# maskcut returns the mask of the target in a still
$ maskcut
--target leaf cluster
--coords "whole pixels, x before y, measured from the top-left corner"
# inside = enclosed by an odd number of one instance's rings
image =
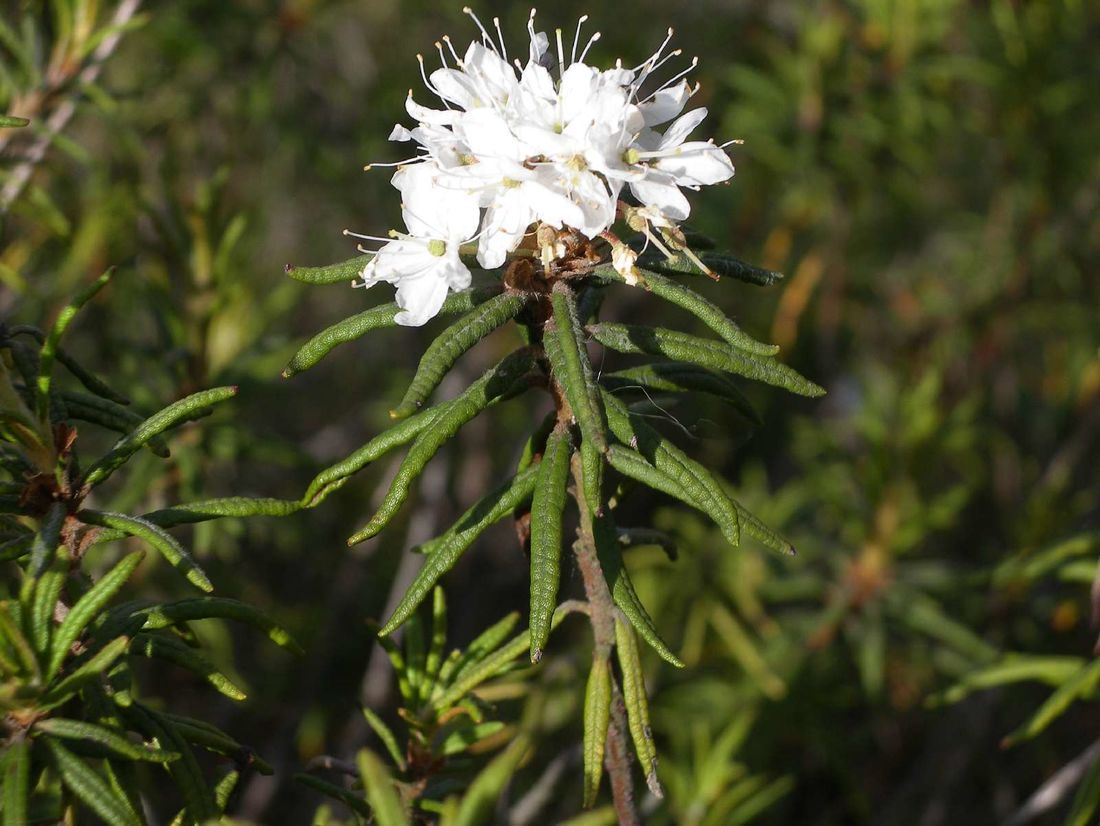
[[[146,823],[144,764],[164,770],[177,790],[182,809],[174,822],[202,823],[223,813],[240,773],[272,770],[259,756],[213,725],[166,711],[156,699],[141,697],[133,673],[139,661],[185,669],[230,699],[241,701],[246,695],[204,655],[189,622],[207,619],[232,619],[260,629],[282,647],[298,648],[286,630],[255,608],[233,599],[204,596],[165,602],[121,598],[150,549],[200,591],[209,592],[214,587],[196,559],[167,528],[226,516],[282,515],[295,509],[275,501],[234,498],[197,502],[134,516],[93,507],[102,487],[141,450],[167,457],[171,431],[235,395],[233,386],[200,391],[147,416],[134,412],[128,398],[81,365],[62,345],[65,332],[82,307],[106,285],[113,273],[107,272],[62,309],[48,331],[25,325],[0,328],[0,456],[4,476],[0,536],[0,557],[8,571],[0,611],[0,710],[3,714],[2,805],[4,823],[71,816],[85,810],[112,824]],[[106,452],[85,464],[76,447],[87,423],[122,434]],[[101,544],[127,539],[144,546],[123,555],[96,577],[89,562]],[[209,781],[198,760],[197,749],[228,758],[236,767],[216,782]],[[82,389],[62,389],[57,367],[63,366]]]

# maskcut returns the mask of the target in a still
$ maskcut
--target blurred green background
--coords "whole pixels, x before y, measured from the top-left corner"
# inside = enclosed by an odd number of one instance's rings
[[[1092,656],[1089,591],[1100,541],[1100,60],[1100,6],[1080,0],[922,0],[633,2],[590,0],[540,9],[542,26],[570,29],[581,12],[603,31],[592,61],[640,63],[672,24],[685,55],[699,54],[706,135],[737,139],[734,181],[695,196],[692,224],[744,259],[787,274],[765,290],[730,281],[702,288],[753,335],[781,344],[787,361],[830,391],[821,403],[749,387],[766,423],[752,432],[717,404],[668,411],[692,452],[724,471],[748,505],[794,541],[800,556],[777,560],[759,547],[732,551],[699,519],[654,498],[631,506],[680,540],[679,562],[643,550],[627,560],[661,630],[689,664],[682,672],[647,659],[667,800],[642,800],[647,823],[949,824],[1006,822],[1041,784],[1100,737],[1093,705],[1079,703],[1032,742],[1001,746],[1051,690],[1031,683],[943,694],[1014,652],[1064,664]],[[305,336],[390,294],[298,285],[283,276],[284,264],[326,264],[355,254],[344,228],[380,235],[400,214],[387,170],[361,171],[365,162],[398,160],[407,147],[386,142],[409,87],[421,88],[415,57],[445,32],[462,44],[475,33],[458,5],[394,0],[202,0],[145,4],[92,84],[44,3],[6,1],[2,8],[0,109],[34,121],[22,134],[0,129],[4,185],[31,153],[49,116],[72,100],[77,106],[0,226],[0,317],[44,323],[78,285],[114,263],[121,276],[80,320],[70,345],[149,409],[207,385],[240,383],[241,397],[206,426],[178,435],[169,476],[150,466],[110,492],[117,509],[226,494],[297,497],[314,472],[377,433],[436,327],[383,331],[337,351],[312,371],[283,382],[278,372]],[[310,653],[299,660],[214,623],[203,630],[252,691],[238,707],[181,678],[164,688],[269,757],[278,775],[245,781],[238,814],[261,823],[307,823],[321,798],[288,778],[319,753],[347,756],[369,739],[357,702],[391,715],[395,698],[389,667],[373,647],[367,618],[380,618],[415,561],[402,551],[447,525],[514,461],[541,409],[515,401],[470,424],[433,464],[401,521],[379,539],[349,551],[343,541],[362,522],[392,466],[372,469],[312,513],[197,530],[194,541],[221,593],[250,600],[286,622]],[[516,780],[515,799],[559,754],[567,767],[536,823],[559,822],[579,807],[579,705],[588,633],[568,624],[552,641],[548,661],[500,705],[508,720],[539,710],[537,759]],[[506,525],[471,553],[447,580],[454,642],[466,641],[510,609],[525,609],[527,567]],[[476,7],[522,43],[528,6],[488,1]],[[507,342],[490,339],[461,362],[444,393],[479,374]],[[668,311],[639,292],[608,306],[607,317],[655,319]],[[1073,784],[1031,822],[1061,823]],[[83,3],[105,21],[116,5]],[[1037,682],[1059,683],[1036,665]]]

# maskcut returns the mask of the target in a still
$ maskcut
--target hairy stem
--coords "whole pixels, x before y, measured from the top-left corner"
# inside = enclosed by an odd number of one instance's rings
[[[590,609],[589,617],[593,628],[594,642],[593,659],[609,659],[614,641],[614,626],[615,608],[609,588],[598,560],[592,525],[593,514],[589,510],[582,491],[582,471],[579,453],[575,454],[572,461],[572,471],[580,520],[573,548]],[[613,702],[604,761],[611,787],[614,807],[620,824],[631,826],[640,823],[635,810],[629,751],[626,746],[625,733],[625,719],[620,690],[612,677]]]

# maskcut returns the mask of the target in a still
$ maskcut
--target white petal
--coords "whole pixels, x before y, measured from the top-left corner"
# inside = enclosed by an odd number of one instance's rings
[[[477,96],[477,91],[472,79],[463,72],[448,68],[441,68],[432,72],[429,79],[436,92],[444,99],[465,109],[471,108]]]
[[[451,291],[463,290],[470,286],[472,279],[471,273],[459,256],[457,244],[450,244],[446,255],[441,258],[441,263],[437,266],[436,274],[444,280]]]
[[[478,261],[486,269],[495,269],[503,264],[508,253],[514,250],[518,245],[533,219],[531,207],[519,188],[504,190],[500,196],[486,211],[479,240]]]
[[[556,99],[557,95],[552,77],[549,71],[542,66],[532,62],[524,68],[520,81],[521,91],[527,94],[547,101]]]
[[[636,198],[645,205],[654,207],[667,217],[675,221],[680,221],[686,219],[690,212],[690,206],[686,198],[675,184],[666,176],[651,173],[644,180],[631,182],[630,189]]]
[[[402,214],[410,234],[419,238],[446,240],[464,240],[474,235],[480,218],[478,195],[467,190],[460,181],[448,186],[445,173],[429,161],[400,168],[394,176],[394,184],[402,193]]]
[[[683,144],[674,152],[658,159],[655,164],[658,169],[675,177],[677,184],[684,186],[698,186],[715,184],[730,179],[734,174],[734,167],[726,153],[719,147],[709,142],[698,141]]]
[[[482,90],[479,96],[484,98],[486,91],[498,102],[503,103],[518,91],[518,80],[514,68],[493,51],[480,44],[475,42],[468,49],[464,58],[464,71],[477,79],[477,89]],[[488,100],[481,100],[480,105],[489,106],[492,102]]]
[[[402,279],[397,285],[396,302],[403,310],[394,316],[395,323],[402,326],[421,326],[433,317],[437,315],[448,293],[447,281],[430,272],[414,277]]]
[[[509,125],[495,110],[488,108],[480,108],[464,114],[456,126],[469,147],[473,155],[511,159],[517,162],[522,162],[525,156],[519,142],[510,130]]]
[[[584,213],[556,184],[553,177],[553,169],[544,167],[540,172],[538,181],[524,182],[522,189],[523,195],[537,219],[559,229],[566,225],[577,226],[584,222]]]
[[[642,112],[647,126],[655,126],[668,121],[677,116],[682,110],[690,96],[690,84],[685,80],[675,86],[657,91],[649,99],[638,105]]]
[[[395,141],[399,142],[408,141],[413,139],[413,133],[401,124],[396,124],[390,134],[388,138],[391,141]]]
[[[406,99],[405,107],[410,116],[421,123],[442,125],[453,123],[457,113],[452,110],[434,110],[419,104],[409,95]]]
[[[683,142],[694,128],[705,118],[707,111],[705,107],[701,107],[685,114],[672,123],[662,138],[660,148],[665,149],[677,146]]]

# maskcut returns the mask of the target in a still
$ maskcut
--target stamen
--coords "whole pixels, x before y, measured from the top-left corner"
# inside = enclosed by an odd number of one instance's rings
[[[372,241],[376,241],[384,243],[388,243],[394,239],[390,237],[380,237],[362,234],[354,232],[348,229],[343,229],[343,236],[357,238],[363,240]]]
[[[722,144],[720,144],[718,148],[723,149],[731,145],[740,145],[744,144],[744,139],[732,139],[727,141]]]
[[[530,41],[530,60],[534,63],[538,58],[537,49],[538,47],[537,34],[534,27],[534,19],[536,15],[536,9],[532,7],[527,24],[527,29]]]
[[[564,57],[564,52],[562,38],[562,29],[558,27],[555,31],[559,69],[559,79],[563,75],[565,70]]]
[[[449,103],[430,82],[426,73],[424,59],[422,54],[418,53],[416,56],[423,82],[426,88],[438,97],[444,104],[446,108],[450,109],[452,108]]]
[[[698,66],[699,60],[698,56],[695,56],[688,67],[663,84],[647,96],[644,100],[646,101],[653,97],[658,92],[668,88],[693,70]]]
[[[472,9],[468,6],[462,8],[463,13],[470,17],[481,32],[483,36],[483,41],[496,53],[496,47],[491,38],[488,32]]]
[[[647,60],[635,67],[635,71],[642,69],[646,65],[653,63],[658,59],[672,38],[674,31],[671,26],[667,31],[666,37],[659,47]]]
[[[504,60],[508,62],[508,56],[503,35],[501,29],[499,17],[494,17],[493,21],[500,43],[501,51],[501,55]]]
[[[446,61],[441,42],[437,40],[434,44],[440,57],[441,63],[444,68],[449,68]]]
[[[583,63],[586,55],[593,44],[601,38],[601,33],[597,31],[589,40],[581,54],[579,62]]]
[[[463,65],[463,62],[455,50],[449,35],[445,35],[441,38],[447,46],[456,64],[460,69]]]
[[[576,56],[580,33],[583,23],[588,20],[588,15],[586,14],[580,17],[577,24],[571,54],[571,63],[577,63],[577,58]]]
[[[394,162],[374,163],[368,164],[363,167],[363,171],[369,171],[375,167],[382,168],[396,167],[409,164],[421,162],[428,159],[428,154],[422,154],[403,160]]]

